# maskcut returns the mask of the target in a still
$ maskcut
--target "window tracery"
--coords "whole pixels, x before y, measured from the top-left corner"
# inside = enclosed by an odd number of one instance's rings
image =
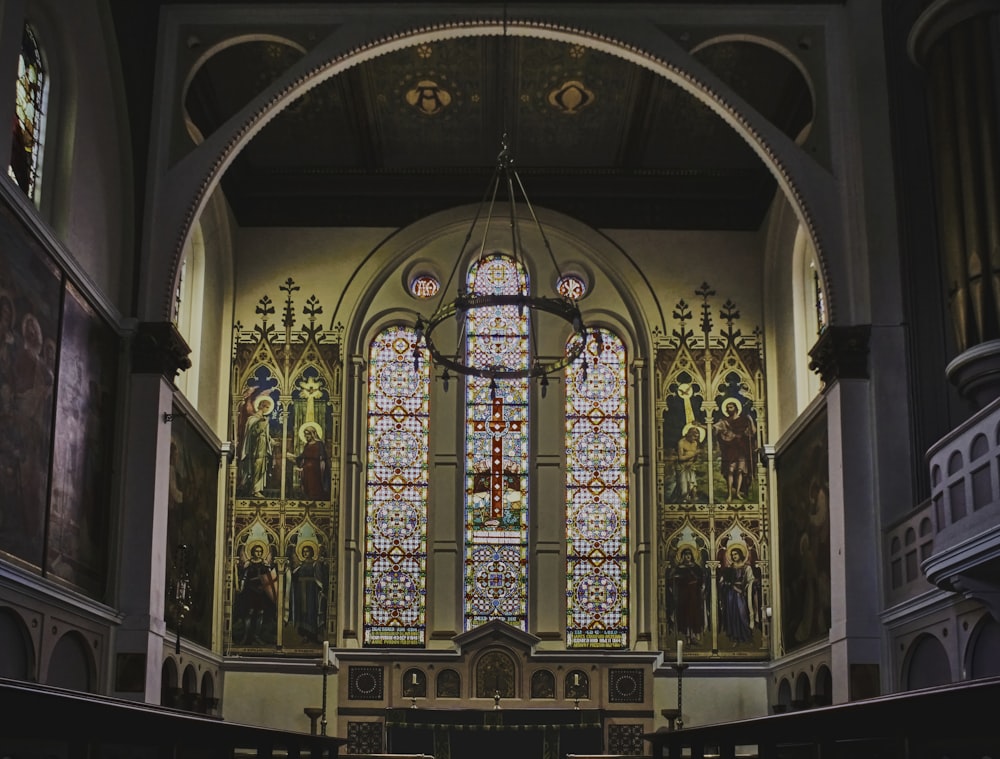
[[[620,648],[628,645],[628,499],[626,357],[624,344],[614,333],[601,328],[590,333],[583,355],[566,370],[566,472],[567,646]]]
[[[46,105],[49,81],[42,51],[33,28],[27,23],[23,27],[21,52],[19,56],[16,86],[15,114],[13,123],[11,152],[8,174],[31,200],[38,203]]]
[[[425,643],[427,535],[428,443],[430,364],[426,349],[418,348],[415,330],[411,327],[393,326],[380,333],[370,345],[368,403],[368,448],[366,514],[364,645],[421,646]]]
[[[466,384],[466,502],[465,553],[465,626],[467,630],[498,618],[524,631],[527,625],[528,549],[528,481],[529,383],[527,379],[491,380],[470,375]],[[467,316],[466,360],[470,365],[528,368],[528,312],[511,305],[471,309]],[[527,289],[527,275],[522,266],[509,256],[497,253],[479,259],[469,270],[467,282],[468,291],[495,294],[515,294]]]

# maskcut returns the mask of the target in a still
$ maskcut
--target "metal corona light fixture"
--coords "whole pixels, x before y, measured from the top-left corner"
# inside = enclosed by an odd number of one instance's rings
[[[525,280],[518,288],[518,292],[502,294],[470,291],[461,286],[458,296],[449,302],[445,300],[449,287],[443,288],[441,299],[429,318],[418,317],[416,324],[417,340],[425,345],[434,363],[442,367],[446,390],[451,373],[490,379],[495,387],[495,381],[535,378],[540,379],[543,395],[548,383],[548,375],[564,369],[580,356],[586,344],[587,330],[576,300],[555,293],[553,298],[534,294]],[[504,132],[493,176],[464,239],[449,279],[449,285],[453,281],[477,226],[482,223],[482,239],[478,253],[481,262],[486,255],[491,226],[497,222],[494,213],[501,188],[505,188],[508,201],[511,257],[520,268],[525,266],[518,203],[522,203],[538,233],[555,271],[562,274],[544,230],[528,198],[514,164],[507,136]],[[527,313],[530,326],[527,365],[516,367],[499,364],[477,363],[463,351],[462,342],[466,334],[465,321],[471,310],[515,306],[521,314]],[[538,335],[543,319],[568,324],[572,332],[564,353],[554,356],[541,356]],[[436,331],[445,323],[454,323],[457,342],[453,350],[444,350],[436,340]],[[419,361],[420,347],[414,350],[415,363]]]

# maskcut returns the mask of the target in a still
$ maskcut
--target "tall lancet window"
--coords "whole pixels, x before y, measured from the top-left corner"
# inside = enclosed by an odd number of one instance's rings
[[[45,120],[44,116],[48,91],[48,79],[41,50],[32,27],[26,24],[23,29],[21,51],[19,58],[16,86],[15,114],[13,122],[11,152],[8,172],[21,189],[33,202],[38,203],[39,175],[41,164]]]
[[[372,341],[369,354],[368,417],[368,448],[366,512],[364,644],[372,646],[423,646],[425,642],[426,602],[429,389],[430,385],[430,360],[426,348],[417,348],[415,330],[409,327],[395,326],[383,331]]]
[[[610,331],[601,329],[590,333],[584,354],[566,370],[566,422],[567,486],[566,515],[567,557],[567,647],[622,648],[628,644],[628,482],[626,353],[622,341]]]
[[[527,623],[528,427],[528,379],[493,380],[470,376],[466,384],[466,415],[465,598],[465,630],[499,619],[525,631]],[[527,310],[512,305],[470,309],[466,318],[466,338],[467,364],[477,367],[502,366],[508,369],[527,369],[529,360],[529,326]],[[496,253],[481,258],[469,269],[467,291],[485,294],[514,294],[527,291],[527,276],[522,266],[509,256]]]

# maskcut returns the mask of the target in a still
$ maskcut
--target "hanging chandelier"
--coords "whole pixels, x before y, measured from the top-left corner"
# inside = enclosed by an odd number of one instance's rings
[[[506,194],[508,213],[505,219],[510,229],[510,256],[521,273],[526,271],[521,227],[523,222],[518,212],[519,203],[525,208],[533,228],[537,231],[560,282],[564,273],[556,261],[550,242],[529,200],[514,164],[506,131],[504,132],[493,175],[460,248],[448,282],[434,311],[428,318],[418,317],[416,324],[417,346],[414,351],[415,363],[419,362],[421,344],[427,349],[433,363],[443,368],[445,389],[452,373],[489,379],[494,393],[497,381],[538,378],[544,395],[549,376],[571,365],[584,351],[588,332],[576,300],[556,292],[550,298],[532,292],[526,276],[520,277],[516,293],[480,292],[460,285],[458,295],[451,301],[445,300],[477,226],[482,225],[478,256],[481,263],[487,255],[492,224],[501,224],[494,214],[502,188]],[[479,360],[464,347],[469,315],[478,309],[517,308],[519,316],[527,315],[529,328],[527,332],[528,359],[519,366],[506,365],[497,361]],[[563,353],[553,356],[542,356],[539,335],[555,330],[565,330],[568,324],[571,332]],[[446,331],[442,325],[449,325],[456,336],[456,343],[451,350],[442,347],[438,335]],[[492,339],[518,339],[507,335],[497,335]]]

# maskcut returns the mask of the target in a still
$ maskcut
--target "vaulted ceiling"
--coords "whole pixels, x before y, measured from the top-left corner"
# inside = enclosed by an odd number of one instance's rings
[[[567,213],[598,228],[758,229],[775,192],[775,181],[748,145],[704,105],[668,81],[618,57],[563,42],[515,37],[466,37],[405,49],[372,59],[317,86],[265,127],[227,171],[222,186],[238,221],[244,226],[281,225],[403,225],[434,211],[480,200],[490,177],[505,131],[531,203]],[[800,70],[786,56],[763,44],[732,36],[693,49],[694,56],[790,137],[797,138],[813,119],[813,96]],[[246,42],[223,49],[207,60],[193,78],[183,105],[200,134],[207,136],[303,54],[294,46],[270,40]],[[117,3],[120,23],[129,23],[124,3]]]

